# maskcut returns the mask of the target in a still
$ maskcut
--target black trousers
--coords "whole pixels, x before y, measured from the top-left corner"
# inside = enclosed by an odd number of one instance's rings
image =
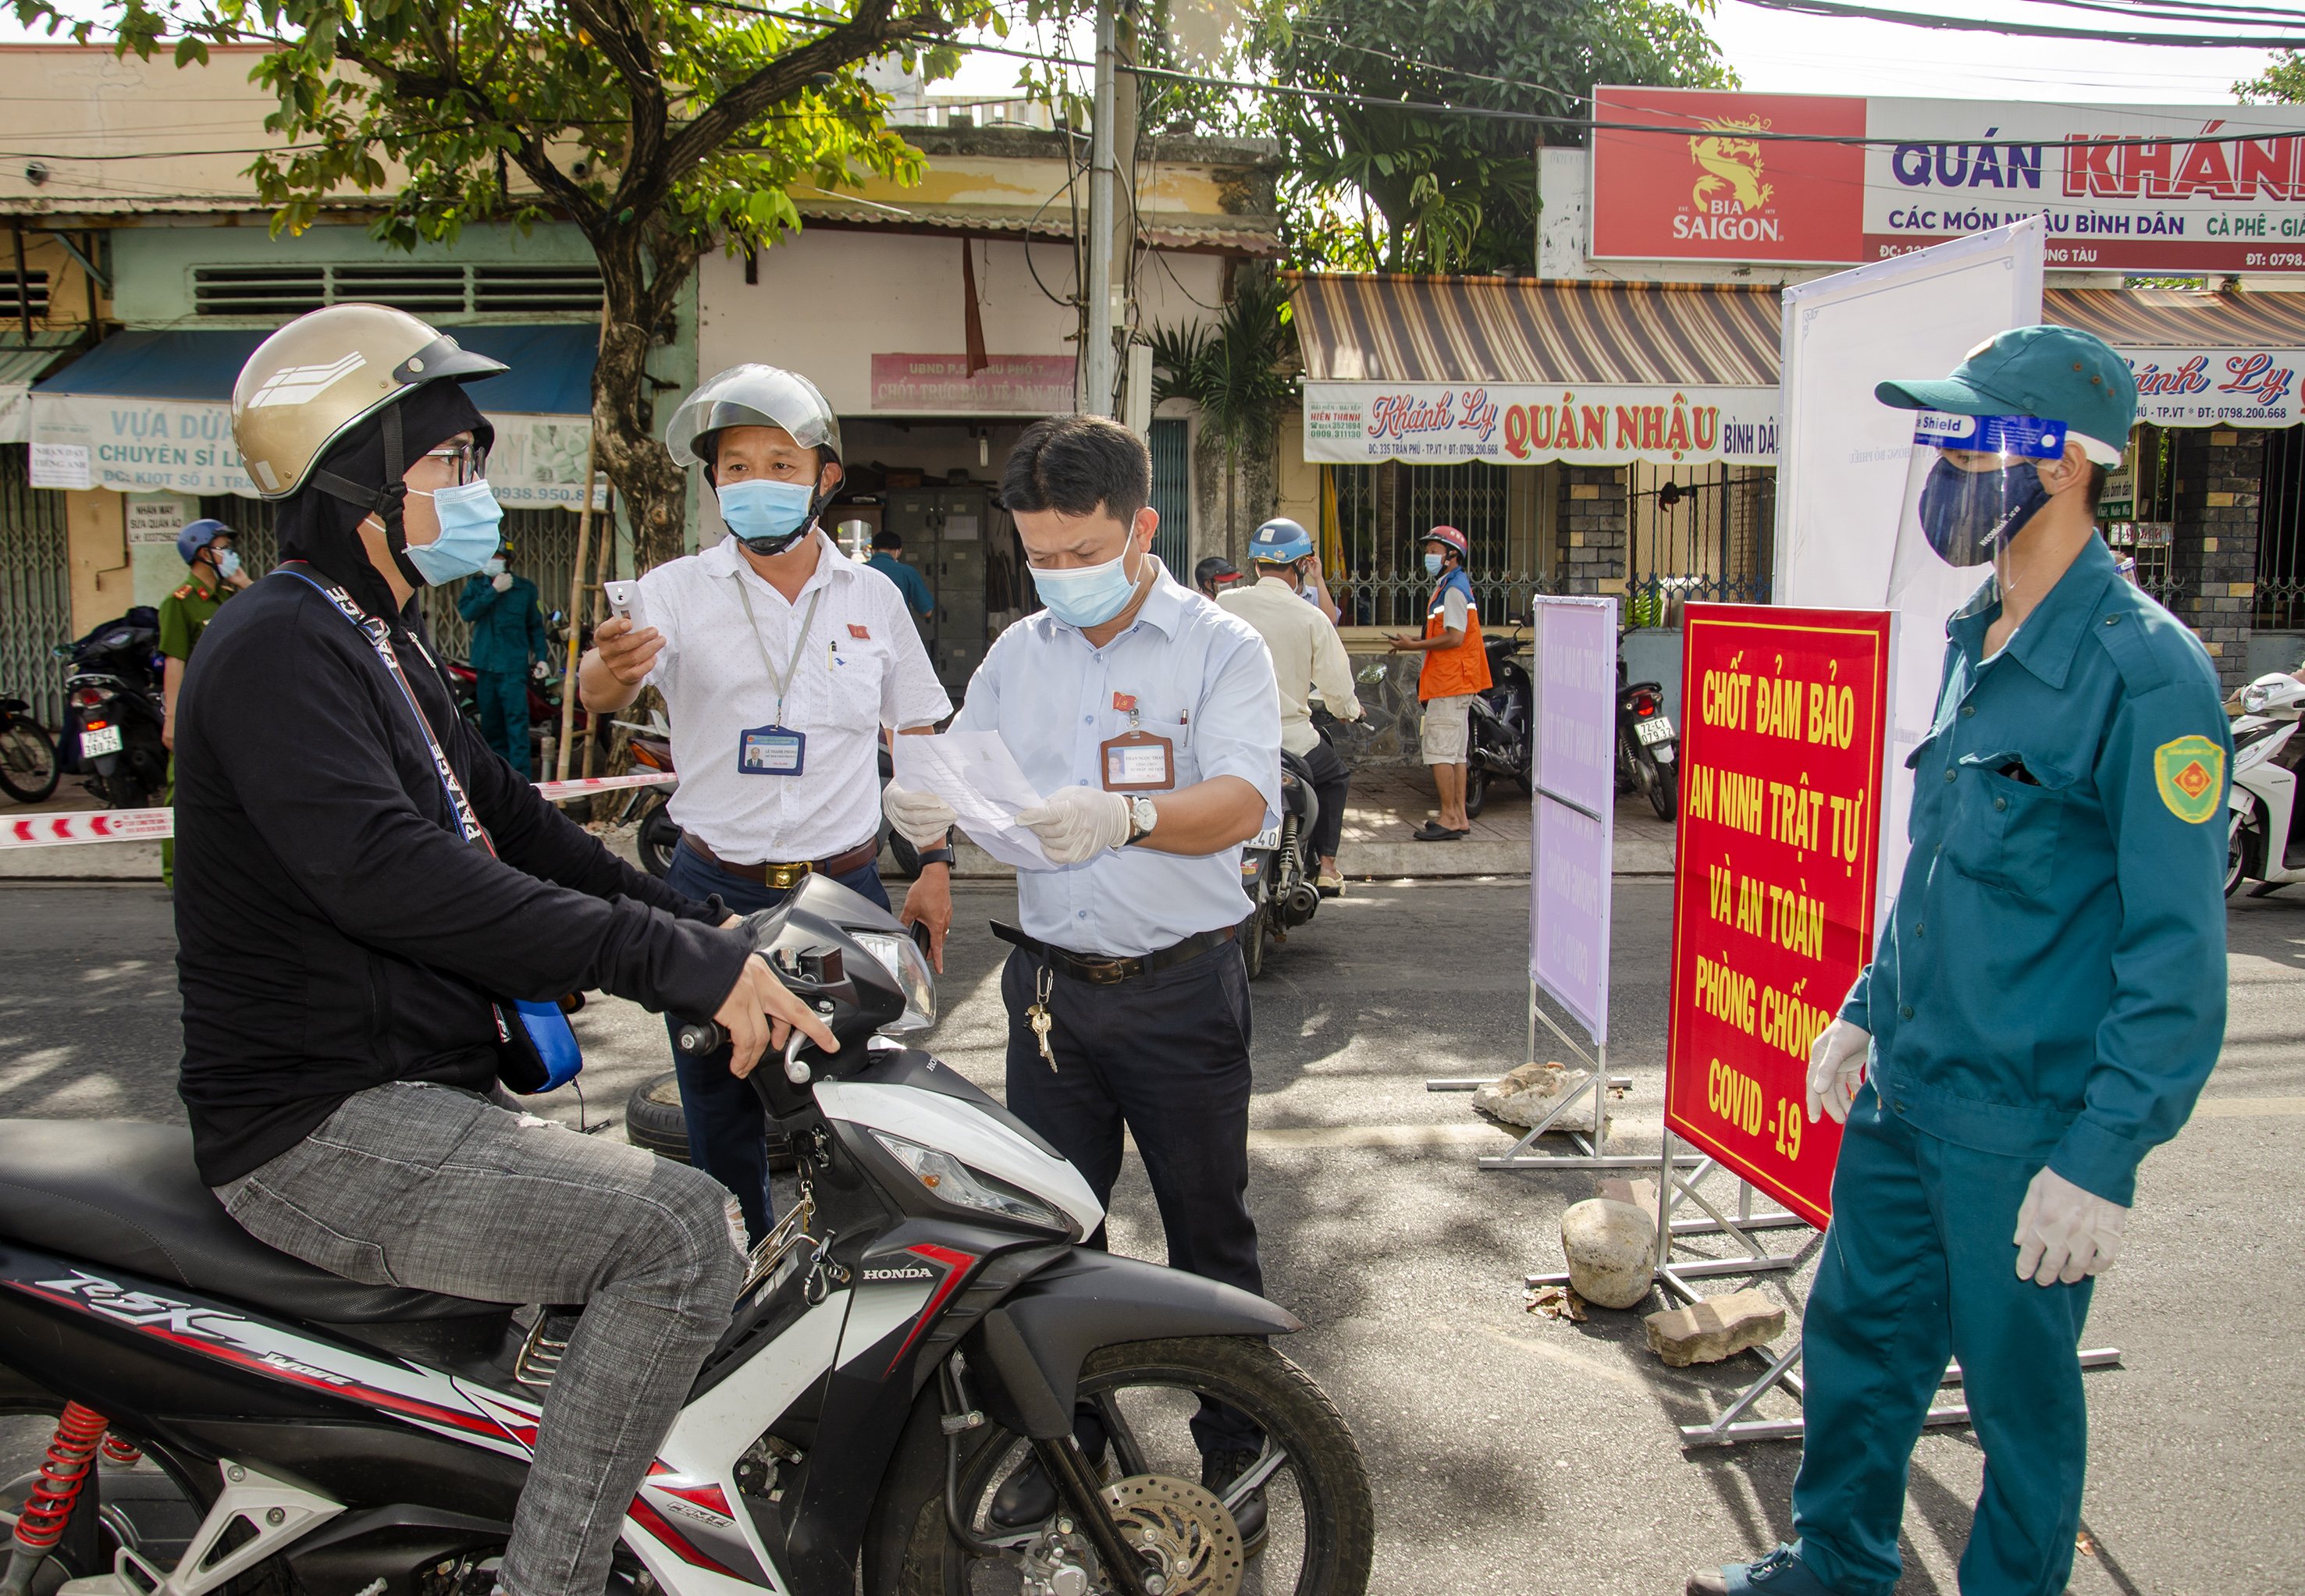
[[[1349,785],[1349,772],[1324,734],[1303,757],[1313,776],[1313,788],[1320,808],[1312,840],[1315,859],[1331,858],[1338,854]]]
[[[1229,944],[1184,964],[1120,983],[1101,986],[1055,975],[1050,998],[1055,1069],[1042,1057],[1026,1018],[1044,965],[1022,947],[1010,952],[1001,981],[1008,1014],[1007,1106],[1074,1164],[1101,1202],[1108,1204],[1121,1167],[1124,1125],[1140,1150],[1161,1215],[1170,1266],[1263,1295],[1255,1225],[1246,1202],[1248,1111],[1251,1093],[1250,1010],[1246,976],[1237,945]],[[1261,1435],[1243,1414],[1206,1402],[1191,1424],[1202,1452],[1261,1447]],[[1101,1226],[1085,1244],[1103,1249],[1107,1235]]]

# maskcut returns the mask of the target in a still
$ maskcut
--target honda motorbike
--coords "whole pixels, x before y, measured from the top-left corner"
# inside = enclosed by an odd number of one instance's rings
[[[1639,790],[1646,794],[1661,820],[1674,819],[1678,805],[1677,733],[1664,709],[1662,686],[1654,681],[1626,683],[1626,666],[1620,658],[1617,666],[1619,678],[1616,751],[1617,790],[1621,793]]]
[[[1468,819],[1480,815],[1491,778],[1508,778],[1517,783],[1524,795],[1534,794],[1533,685],[1528,672],[1517,657],[1526,641],[1524,621],[1514,620],[1509,632],[1484,636],[1493,686],[1475,696],[1469,707],[1468,751],[1465,806]]]
[[[156,610],[139,606],[117,619],[99,625],[72,643],[58,645],[52,652],[72,668],[65,684],[65,725],[60,740],[66,767],[87,777],[89,788],[112,809],[146,808],[166,785],[168,754],[163,735],[166,719]]]
[[[2230,897],[2245,879],[2258,882],[2250,896],[2263,896],[2305,879],[2305,807],[2298,804],[2300,764],[2305,760],[2305,739],[2298,735],[2301,710],[2305,710],[2305,685],[2287,674],[2275,673],[2251,683],[2240,695],[2241,713],[2231,728],[2234,751],[2228,799],[2229,842],[2224,892]]]
[[[781,980],[823,1016],[840,1046],[824,1053],[801,1038],[748,1077],[802,1154],[797,1201],[753,1252],[734,1314],[625,1513],[611,1589],[647,1596],[954,1596],[989,1575],[1032,1596],[1236,1596],[1246,1576],[1301,1596],[1360,1596],[1369,1580],[1374,1506],[1354,1436],[1319,1388],[1269,1341],[1300,1328],[1283,1310],[1237,1288],[1079,1245],[1105,1216],[1082,1176],[990,1096],[900,1037],[934,1022],[934,979],[895,919],[834,883],[814,879],[746,928]],[[314,1596],[488,1596],[557,1369],[581,1309],[545,1308],[525,1325],[509,1307],[345,1281],[264,1246],[239,1227],[198,1178],[187,1132],[173,1125],[0,1120],[0,1408],[55,1416],[53,1440],[13,1530],[14,1558],[0,1587],[91,1596],[201,1596],[227,1589]],[[1204,1397],[1237,1409],[1263,1437],[1253,1460],[1208,1488],[1187,1423]],[[1022,1525],[991,1516],[994,1491],[1029,1458],[1054,1485],[1054,1508]],[[716,1046],[719,1026],[688,1024],[684,1045]],[[1076,1435],[1084,1412],[1102,1422],[1094,1453]]]
[[[1242,888],[1255,906],[1238,932],[1246,972],[1252,981],[1261,976],[1270,947],[1286,941],[1289,931],[1308,923],[1319,909],[1318,862],[1313,851],[1313,838],[1320,811],[1310,769],[1301,756],[1281,751],[1281,814],[1278,825],[1262,831],[1244,846],[1240,867]]]

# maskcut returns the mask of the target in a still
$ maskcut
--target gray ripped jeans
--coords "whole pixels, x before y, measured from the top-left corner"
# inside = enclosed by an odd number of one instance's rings
[[[395,1082],[355,1094],[304,1142],[217,1193],[239,1224],[264,1243],[350,1279],[508,1303],[584,1303],[584,1312],[545,1400],[540,1432],[498,1583],[514,1596],[600,1596],[625,1511],[710,1347],[727,1327],[743,1266],[727,1219],[727,1192],[708,1176],[632,1146],[586,1136],[451,1088]]]

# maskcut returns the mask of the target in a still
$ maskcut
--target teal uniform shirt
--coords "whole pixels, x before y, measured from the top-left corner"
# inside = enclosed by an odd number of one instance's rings
[[[2182,1127],[2217,1057],[2224,1028],[2227,973],[2223,879],[2231,738],[2215,672],[2200,643],[2162,607],[2119,575],[2109,549],[2094,539],[1991,662],[1980,658],[1985,632],[2001,612],[1997,583],[1990,580],[1952,619],[1933,728],[1907,762],[1915,781],[1909,855],[1894,907],[1871,963],[1846,999],[1841,1016],[1872,1033],[1871,1076],[1886,1108],[1918,1131],[1975,1151],[2045,1161],[2066,1179],[2111,1201],[2131,1205],[2138,1162]]]
[[[866,563],[869,566],[889,577],[898,588],[908,608],[916,615],[924,618],[933,615],[935,599],[925,581],[917,570],[886,550],[874,551]]]
[[[551,650],[540,608],[538,590],[533,582],[516,574],[508,589],[498,592],[489,576],[476,575],[469,579],[458,599],[458,612],[472,626],[471,664],[476,671],[526,677],[532,659],[549,659]]]

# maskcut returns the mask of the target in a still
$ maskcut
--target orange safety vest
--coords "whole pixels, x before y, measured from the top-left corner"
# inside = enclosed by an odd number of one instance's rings
[[[1452,584],[1462,589],[1467,606],[1465,634],[1459,647],[1427,651],[1424,657],[1419,683],[1419,700],[1485,692],[1493,683],[1477,613],[1477,604],[1468,578],[1461,569],[1449,572],[1440,580],[1431,601],[1424,636],[1429,640],[1445,632],[1445,597]]]

